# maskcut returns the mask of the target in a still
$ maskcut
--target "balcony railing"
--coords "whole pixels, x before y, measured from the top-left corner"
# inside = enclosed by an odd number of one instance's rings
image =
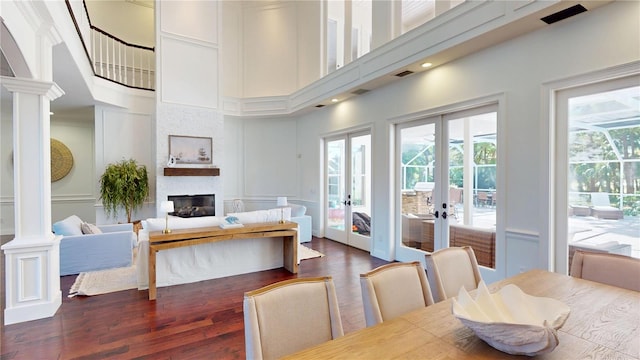
[[[91,26],[91,56],[93,68],[95,75],[130,87],[154,90],[155,86],[155,54],[153,48],[130,44],[119,39],[94,26]]]
[[[86,55],[93,69],[94,75],[123,85],[128,87],[149,90],[155,90],[155,55],[154,48],[128,43],[91,24],[84,1],[80,2],[66,0],[67,7],[75,26],[76,30],[85,50]]]

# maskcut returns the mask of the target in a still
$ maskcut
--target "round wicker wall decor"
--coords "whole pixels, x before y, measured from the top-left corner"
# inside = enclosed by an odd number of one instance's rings
[[[51,181],[55,182],[63,178],[68,175],[73,166],[73,156],[71,152],[68,147],[58,140],[54,139],[51,139]]]

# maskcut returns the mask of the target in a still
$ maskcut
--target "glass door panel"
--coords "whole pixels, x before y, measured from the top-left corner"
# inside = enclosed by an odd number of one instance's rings
[[[566,187],[558,190],[555,209],[567,209],[566,221],[557,221],[556,240],[562,249],[556,252],[566,258],[554,260],[556,268],[563,271],[570,269],[574,250],[594,250],[636,257],[640,257],[640,181],[640,104],[637,100],[640,96],[639,77],[632,77],[592,84],[559,92],[558,99],[559,128],[558,133],[558,146],[566,155],[560,156],[558,173],[566,173]],[[561,239],[567,239],[567,244],[561,243]]]
[[[345,139],[340,139],[327,142],[327,196],[328,200],[327,207],[327,230],[335,230],[339,234],[345,231],[345,202],[346,198],[345,183]]]
[[[449,246],[469,246],[473,248],[479,265],[495,269],[495,260],[496,246],[495,241],[498,198],[497,183],[497,112],[482,108],[469,112],[455,113],[444,116],[448,129],[448,180]]]
[[[371,218],[371,136],[368,132],[346,135],[326,141],[326,168],[327,199],[325,237],[368,251],[370,250]]]
[[[435,123],[426,123],[402,128],[399,133],[400,137],[400,161],[401,219],[401,246],[430,252],[434,251],[434,227],[435,223],[434,192],[436,185],[435,169],[437,156],[436,151]]]
[[[351,231],[348,242],[351,246],[366,250],[370,250],[371,204],[371,200],[370,196],[371,192],[371,134],[365,134],[363,135],[354,135],[349,138],[351,145],[351,152],[350,156],[351,162],[350,180],[351,188],[350,194],[351,226]]]
[[[497,178],[497,105],[488,105],[468,110],[439,115],[412,123],[399,125],[397,133],[400,193],[400,243],[397,247],[397,256],[400,261],[419,260],[424,257],[424,252],[430,252],[450,246],[472,246],[480,265],[490,268],[495,268],[497,207],[498,203]]]

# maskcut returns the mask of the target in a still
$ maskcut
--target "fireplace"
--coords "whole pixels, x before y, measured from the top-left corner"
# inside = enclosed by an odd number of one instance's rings
[[[199,195],[169,195],[168,200],[174,202],[174,212],[168,214],[180,217],[186,217],[215,216],[215,194],[203,194]]]

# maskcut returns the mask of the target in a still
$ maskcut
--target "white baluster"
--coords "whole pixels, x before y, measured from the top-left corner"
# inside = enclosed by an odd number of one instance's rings
[[[123,44],[122,43],[118,43],[118,67],[119,69],[118,74],[119,82],[122,83],[123,78],[122,73],[123,69],[122,68],[122,48]]]
[[[128,84],[128,76],[127,59],[129,47],[125,47],[124,54],[124,84]]]
[[[133,61],[132,68],[132,86],[136,87],[134,86],[136,86],[135,68],[136,70],[135,63],[135,58],[136,50],[134,50],[132,56],[132,63]]]
[[[116,80],[117,79],[116,72],[116,57],[115,59],[116,53],[115,46],[116,42],[115,39],[111,38],[112,44],[112,59],[111,63],[113,71],[113,75],[111,78],[112,80]]]
[[[96,32],[91,29],[90,37],[91,41],[91,51],[92,57],[91,55],[92,66],[95,74],[97,74],[97,64],[96,57],[95,40],[95,36]]]
[[[99,44],[100,62],[100,75],[103,76],[104,76],[103,59],[103,53],[102,36],[103,35],[99,34]]]
[[[147,54],[147,89],[151,89],[151,55],[149,52],[149,50],[145,50],[145,54]]]

